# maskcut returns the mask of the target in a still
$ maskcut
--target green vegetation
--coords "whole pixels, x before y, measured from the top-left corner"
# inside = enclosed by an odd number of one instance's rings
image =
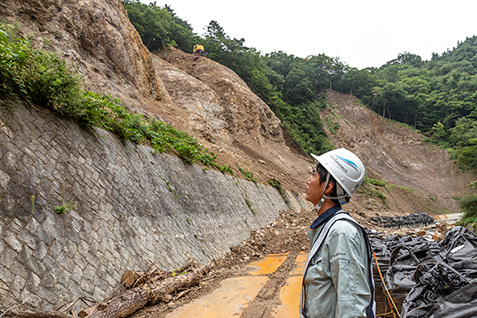
[[[268,184],[277,189],[283,198],[285,195],[285,194],[282,186],[280,182],[277,180],[273,178],[272,178],[268,180]]]
[[[63,118],[75,120],[86,127],[95,126],[112,132],[123,138],[127,139],[139,144],[148,144],[158,152],[173,152],[189,163],[199,162],[206,166],[214,167],[225,173],[233,173],[231,167],[219,165],[216,161],[216,155],[200,145],[196,139],[160,121],[147,118],[140,114],[132,114],[126,109],[126,105],[119,100],[106,95],[97,94],[83,90],[83,79],[77,75],[74,67],[67,64],[55,54],[46,51],[34,49],[28,40],[18,37],[15,26],[2,24],[0,28],[0,94],[9,94],[29,104],[47,108],[53,111]],[[58,210],[65,211],[64,207]]]
[[[256,215],[257,212],[256,211],[253,207],[253,204],[251,202],[248,197],[248,195],[245,191],[244,195],[245,201],[248,207],[251,211],[253,215]]]
[[[376,186],[385,187],[387,184],[386,180],[385,182],[384,180],[371,178],[366,175],[363,181],[362,185],[366,185],[371,184]]]
[[[277,189],[284,200],[286,204],[288,204],[290,203],[280,182],[277,180],[273,178],[272,178],[268,180],[268,184]]]
[[[35,206],[35,195],[31,195],[30,197],[31,201],[31,214],[34,214]]]
[[[323,77],[325,72],[334,72],[334,60],[322,55],[313,58],[312,62],[281,52],[277,52],[264,56],[255,49],[244,46],[245,39],[230,38],[217,21],[211,21],[207,27],[204,36],[199,36],[194,33],[190,25],[176,16],[173,10],[168,6],[161,8],[154,3],[146,5],[137,0],[121,0],[132,23],[138,31],[145,45],[152,51],[163,50],[173,46],[190,53],[194,44],[203,44],[209,58],[235,71],[261,99],[265,101],[282,121],[285,129],[301,146],[305,151],[320,154],[332,149],[332,144],[325,138],[323,126],[318,111],[326,97],[321,90],[329,86],[329,79]],[[328,62],[326,71],[319,68]]]
[[[74,199],[73,199],[68,202],[64,202],[61,206],[54,206],[54,211],[58,214],[67,214],[71,212],[72,210],[76,208],[76,204],[74,203]]]
[[[82,110],[77,107],[81,103],[82,95],[82,80],[76,73],[76,69],[68,65],[56,55],[45,51],[32,49],[31,45],[29,41],[18,37],[16,26],[2,24],[0,27],[0,93],[6,93],[14,95],[27,103],[42,106],[53,110],[62,115],[68,114],[71,117],[82,116]]]
[[[146,6],[138,1],[122,0],[132,22],[138,29],[146,45],[152,50],[161,50],[173,45],[186,52],[191,52],[193,44],[203,44],[210,58],[234,70],[261,99],[265,101],[282,121],[284,127],[306,152],[320,154],[332,148],[325,136],[322,122],[318,111],[324,107],[325,89],[332,89],[358,97],[364,105],[386,118],[398,121],[424,133],[428,140],[448,149],[462,169],[477,171],[477,35],[462,41],[456,47],[441,54],[434,53],[431,61],[423,61],[420,56],[406,52],[399,54],[397,58],[378,68],[359,69],[351,67],[337,58],[332,58],[323,54],[313,55],[302,58],[279,51],[263,55],[254,48],[245,47],[245,39],[230,38],[217,21],[210,21],[203,36],[196,35],[188,23],[178,18],[170,7],[158,8],[154,2]],[[160,39],[161,46],[149,44],[151,38]],[[336,125],[331,121],[327,123],[332,131],[336,130]]]
[[[246,171],[246,170],[239,166],[238,165],[238,170],[244,175],[245,179],[249,181],[254,181],[252,182],[256,183],[258,182],[255,177],[254,179],[253,172]]]
[[[128,13],[129,18],[141,37],[145,45],[153,52],[163,49],[168,46],[178,46],[187,52],[192,53],[192,48],[196,41],[197,36],[193,34],[191,25],[177,17],[171,8],[167,5],[163,8],[156,6],[154,1],[148,5],[142,4],[138,1],[122,0],[124,6]]]
[[[284,128],[307,153],[321,154],[333,148],[326,137],[319,111],[326,108],[326,88],[357,96],[363,104],[385,118],[399,122],[408,127],[423,132],[426,141],[434,143],[448,150],[461,169],[477,172],[477,36],[470,37],[463,42],[458,42],[456,47],[441,54],[434,53],[430,61],[423,61],[420,56],[406,52],[399,54],[397,58],[378,68],[357,69],[349,66],[338,58],[332,58],[322,54],[301,58],[278,51],[263,55],[254,48],[245,47],[245,39],[230,38],[217,21],[210,21],[203,36],[196,35],[187,22],[178,18],[170,7],[159,8],[154,2],[148,5],[142,4],[138,1],[125,0],[121,1],[129,13],[129,17],[140,33],[146,46],[152,51],[165,49],[171,45],[190,53],[194,44],[203,44],[211,59],[224,65],[235,71],[263,101],[267,103],[281,121]],[[325,122],[332,134],[340,127],[332,118]],[[379,197],[385,202],[385,194],[369,190],[370,195]],[[151,44],[151,38],[157,39]]]
[[[464,214],[462,218],[459,222],[456,223],[459,225],[465,225],[471,223],[475,226],[473,227],[476,228],[477,220],[477,195],[472,195],[465,198],[460,201],[460,206]]]
[[[368,198],[372,198],[372,197],[380,199],[385,207],[389,207],[389,204],[387,202],[387,196],[384,192],[377,189],[374,187],[380,187],[385,188],[387,184],[387,182],[383,180],[371,178],[366,175],[363,181],[363,182],[359,188],[358,187],[358,192],[364,195]]]
[[[54,211],[58,214],[67,214],[71,212],[72,210],[76,208],[76,203],[75,205],[74,199],[72,199],[68,202],[65,201],[65,190],[64,183],[62,183],[61,188],[62,188],[61,193],[62,205],[58,206],[54,206]]]

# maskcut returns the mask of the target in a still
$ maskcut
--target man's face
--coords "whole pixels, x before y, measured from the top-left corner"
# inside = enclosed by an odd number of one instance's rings
[[[312,175],[306,182],[307,186],[306,187],[306,194],[305,198],[308,202],[309,201],[315,205],[320,201],[322,197],[324,184],[325,182],[320,183],[320,179],[319,175],[316,170],[313,170],[313,174]]]

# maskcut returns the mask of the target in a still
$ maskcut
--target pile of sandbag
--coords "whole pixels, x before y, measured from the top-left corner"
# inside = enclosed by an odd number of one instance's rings
[[[438,318],[442,317],[451,318],[477,317],[477,253],[477,235],[472,231],[457,225],[447,232],[443,240],[439,242],[434,241],[416,234],[386,236],[381,233],[369,233],[370,242],[377,259],[378,266],[374,266],[375,278],[377,293],[378,311],[379,309],[379,288],[383,288],[383,295],[389,295],[385,300],[381,298],[381,304],[392,310],[394,306],[401,314],[401,318]],[[383,283],[378,271],[378,267],[383,278]]]
[[[376,225],[387,228],[417,227],[424,226],[434,223],[434,219],[426,213],[416,213],[414,214],[398,216],[385,216],[387,215],[372,217],[369,219]]]

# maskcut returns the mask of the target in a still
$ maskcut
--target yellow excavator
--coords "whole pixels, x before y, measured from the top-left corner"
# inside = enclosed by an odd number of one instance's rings
[[[204,50],[204,46],[202,45],[194,45],[193,48],[193,54],[197,54],[207,57],[208,55],[208,53]]]

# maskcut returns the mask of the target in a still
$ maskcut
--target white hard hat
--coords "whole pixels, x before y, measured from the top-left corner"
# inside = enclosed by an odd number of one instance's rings
[[[346,193],[350,197],[351,197],[364,180],[365,172],[364,166],[359,158],[355,154],[348,150],[343,148],[339,148],[328,152],[322,155],[318,156],[311,154],[311,156],[319,162],[334,178]],[[338,197],[340,191],[338,189]]]

